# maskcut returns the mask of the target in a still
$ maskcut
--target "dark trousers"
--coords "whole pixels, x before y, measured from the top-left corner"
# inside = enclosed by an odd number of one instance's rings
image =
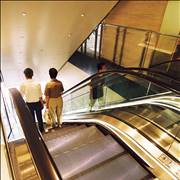
[[[43,122],[42,115],[42,111],[41,107],[42,109],[41,102],[36,102],[34,103],[26,103],[33,117],[35,123],[35,115],[36,113],[36,117],[38,122],[39,129],[42,133],[44,130]]]

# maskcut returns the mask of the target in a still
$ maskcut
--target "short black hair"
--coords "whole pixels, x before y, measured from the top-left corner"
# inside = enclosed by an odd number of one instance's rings
[[[49,74],[51,79],[55,79],[57,77],[58,71],[54,68],[50,68],[49,70]]]
[[[105,63],[100,63],[98,64],[97,65],[97,69],[98,71],[102,69],[103,67],[104,65],[105,67]]]
[[[31,68],[27,68],[24,70],[24,74],[26,78],[31,79],[33,75],[33,70]]]

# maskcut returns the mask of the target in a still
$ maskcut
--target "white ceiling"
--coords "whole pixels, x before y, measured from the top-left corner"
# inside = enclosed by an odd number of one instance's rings
[[[35,79],[40,80],[46,80],[48,77],[48,70],[50,67],[54,67],[58,69],[63,65],[82,42],[117,2],[118,1],[1,1],[1,66],[7,86],[13,86],[19,84],[24,79],[23,74],[24,68],[29,67],[33,68],[35,75]]]

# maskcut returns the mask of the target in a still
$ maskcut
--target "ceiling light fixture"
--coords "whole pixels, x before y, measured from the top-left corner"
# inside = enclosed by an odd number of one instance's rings
[[[84,17],[86,15],[82,13],[81,16],[82,17]]]
[[[26,12],[22,12],[22,16],[26,16],[28,14]]]

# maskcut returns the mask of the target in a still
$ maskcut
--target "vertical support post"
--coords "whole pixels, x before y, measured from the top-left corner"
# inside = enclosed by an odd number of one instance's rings
[[[83,53],[83,45],[82,43],[80,49],[81,53]]]
[[[103,32],[104,28],[104,24],[101,24],[100,27],[101,28],[100,31],[100,37],[99,50],[99,57],[98,57],[100,60],[101,56],[101,52],[102,44]]]
[[[148,95],[151,87],[151,82],[149,82],[148,88],[146,93],[146,97]]]
[[[179,39],[178,41],[178,38],[176,38],[176,42],[174,46],[172,55],[171,56],[171,61],[175,60],[174,59],[173,57],[175,54],[178,43]],[[168,68],[167,66],[166,72],[169,72],[169,70],[172,64],[172,62],[171,62],[169,63],[168,64]]]
[[[113,58],[113,62],[115,63],[116,56],[118,44],[119,36],[119,32],[120,28],[119,25],[116,29],[116,34],[114,47]]]
[[[97,42],[98,32],[98,28],[94,31],[95,33],[95,40],[94,53],[94,57],[96,60],[97,52]]]
[[[127,28],[124,28],[123,33],[122,43],[120,53],[119,64],[121,67],[122,62],[123,54],[125,42],[127,30]]]
[[[147,31],[149,32],[146,32],[144,41],[144,45],[141,55],[140,64],[139,62],[139,66],[141,69],[144,65],[145,59],[148,49],[151,37],[152,32],[151,31]]]
[[[84,53],[86,56],[87,48],[87,40],[85,40],[84,45]]]
[[[160,34],[157,34],[157,40],[156,38],[155,48],[154,46],[153,51],[150,59],[149,68],[151,68],[152,62],[154,57],[155,51],[157,47],[159,40]]]

